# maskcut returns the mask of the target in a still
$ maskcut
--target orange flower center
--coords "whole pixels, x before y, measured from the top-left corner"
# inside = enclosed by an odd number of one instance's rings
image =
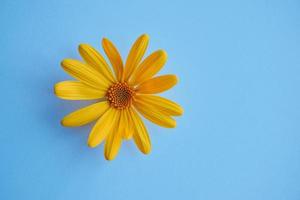
[[[130,106],[132,101],[132,99],[135,93],[133,89],[130,88],[128,84],[124,82],[122,83],[117,82],[108,89],[106,96],[111,106],[115,107],[117,109],[124,109]]]

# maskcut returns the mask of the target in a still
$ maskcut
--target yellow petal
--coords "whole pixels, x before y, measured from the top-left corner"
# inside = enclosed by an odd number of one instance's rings
[[[145,52],[147,48],[149,40],[149,36],[147,34],[143,34],[136,40],[131,49],[127,58],[124,71],[124,77],[123,77],[125,81],[128,81],[131,75],[134,71],[142,59]]]
[[[98,99],[104,97],[104,96],[106,92],[107,91],[103,90],[92,88],[80,82],[76,81],[64,81],[56,84],[55,83],[54,89],[55,95],[59,97],[60,98],[70,100],[87,100]]]
[[[132,120],[134,124],[135,131],[133,135],[133,138],[137,146],[141,152],[145,154],[149,154],[151,150],[151,142],[146,128],[143,122],[137,113],[132,109],[130,109]]]
[[[153,109],[153,107],[141,102],[135,101],[134,104],[135,108],[147,119],[156,124],[163,127],[170,128],[174,128],[176,125],[176,121],[172,118],[164,113],[160,111]]]
[[[107,101],[102,102],[96,103],[86,107],[80,109],[76,111],[69,114],[62,119],[61,124],[64,126],[72,127],[81,126],[89,123],[95,120],[101,116],[109,107],[109,105]]]
[[[148,80],[142,83],[138,86],[136,91],[139,93],[150,94],[160,93],[165,91],[173,87],[177,82],[178,81],[176,76],[174,75],[162,75],[164,76],[159,76]]]
[[[113,160],[116,156],[117,155],[121,145],[122,139],[122,125],[120,121],[119,120],[121,116],[120,115],[120,111],[118,117],[117,122],[112,132],[107,136],[105,144],[105,150],[104,154],[106,159],[109,160]]]
[[[110,135],[113,129],[115,125],[116,127],[117,111],[117,110],[113,108],[109,108],[97,122],[91,131],[88,140],[88,146],[93,148],[100,144],[107,136],[109,133]]]
[[[183,114],[183,110],[181,107],[181,106],[174,102],[165,98],[159,96],[149,95],[136,95],[135,97],[136,101],[143,102],[148,105],[153,107],[154,109],[164,113],[168,115],[174,116],[178,116]]]
[[[110,83],[106,78],[93,68],[90,66],[79,61],[71,59],[64,59],[61,64],[64,70],[72,76],[78,80],[90,86],[101,90],[105,90],[109,87]]]
[[[127,140],[131,139],[134,131],[133,123],[131,118],[129,109],[124,109],[124,111],[122,113],[122,119],[120,123],[123,124],[124,124],[123,138]]]
[[[118,81],[121,81],[123,70],[123,62],[121,57],[117,49],[111,41],[105,38],[102,41],[102,46],[113,67],[116,77]]]
[[[85,62],[91,66],[109,80],[110,82],[114,82],[115,80],[113,76],[112,72],[109,66],[101,54],[95,49],[89,45],[87,44],[80,44],[79,47],[79,52],[82,57],[85,61]]]
[[[136,85],[142,83],[142,82],[147,80],[152,77],[158,72],[159,72],[162,67],[163,67],[167,60],[167,54],[166,52],[162,50],[158,50],[147,57],[139,66],[136,70],[129,82],[132,85]]]

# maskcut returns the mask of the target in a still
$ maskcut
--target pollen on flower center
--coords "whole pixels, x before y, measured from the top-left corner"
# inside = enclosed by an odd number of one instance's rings
[[[111,106],[115,107],[117,109],[123,109],[128,107],[131,105],[132,99],[135,93],[133,89],[131,89],[127,83],[123,82],[122,83],[118,82],[111,86],[108,90],[106,96]]]

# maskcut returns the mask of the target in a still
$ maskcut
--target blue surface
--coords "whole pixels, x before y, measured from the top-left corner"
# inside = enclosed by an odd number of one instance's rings
[[[134,200],[166,199],[245,200],[300,200],[300,121],[300,5],[299,1],[273,1],[269,0],[239,1],[172,1],[167,2],[155,1],[61,1],[16,1],[2,0],[0,10],[1,115],[0,138],[0,199],[49,200],[129,199]],[[135,38],[146,31],[151,37],[148,53],[162,47],[168,52],[169,60],[162,73],[176,73],[180,78],[180,84],[163,95],[179,102],[185,109],[185,116],[178,118],[177,129],[164,129],[148,123],[154,151],[148,156],[142,155],[136,148],[132,141],[124,143],[118,157],[112,162],[105,161],[103,155],[103,145],[95,149],[88,149],[86,142],[90,126],[79,128],[65,128],[60,126],[60,119],[66,114],[89,103],[66,101],[55,98],[52,90],[54,83],[70,78],[60,67],[60,61],[66,57],[79,58],[76,46],[80,43],[89,43],[100,49],[101,37],[107,37],[114,41],[124,58]]]

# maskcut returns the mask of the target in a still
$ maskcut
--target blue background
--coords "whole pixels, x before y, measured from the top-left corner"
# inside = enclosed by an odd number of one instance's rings
[[[139,199],[148,200],[152,199],[259,200],[300,200],[300,68],[300,2],[296,0],[212,1],[103,1],[95,0],[87,1],[75,0],[40,1],[36,0],[20,1],[2,0],[0,10],[0,87],[1,91],[0,140],[0,199],[53,200],[80,199]],[[162,73],[176,73],[181,81],[173,90],[162,94],[182,104],[186,113],[178,119],[178,128],[166,129],[147,123],[153,144],[153,152],[148,156],[142,155],[131,141],[124,143],[118,157],[112,162],[105,161],[103,154],[103,145],[95,149],[89,149],[85,144],[91,126],[76,128],[65,128],[59,125],[60,119],[66,114],[91,102],[62,101],[53,95],[53,84],[70,78],[60,67],[60,62],[64,57],[79,58],[76,46],[80,43],[88,43],[100,49],[101,37],[108,37],[116,44],[125,58],[133,41],[142,33],[149,33],[151,40],[147,54],[161,47],[168,52],[169,60]]]

